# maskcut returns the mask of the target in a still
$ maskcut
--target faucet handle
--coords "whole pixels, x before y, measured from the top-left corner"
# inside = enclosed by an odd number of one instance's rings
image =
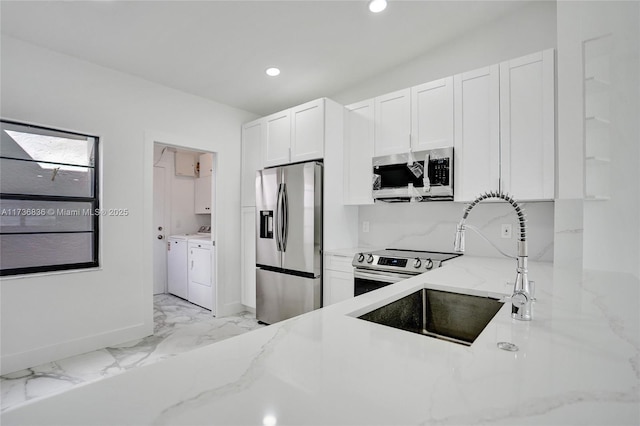
[[[525,321],[529,321],[532,319],[531,310],[531,300],[527,293],[523,291],[517,291],[511,296],[512,310],[512,318],[519,320]]]

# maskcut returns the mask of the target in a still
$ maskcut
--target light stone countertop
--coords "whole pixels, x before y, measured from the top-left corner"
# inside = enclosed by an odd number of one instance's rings
[[[637,278],[616,273],[566,270],[544,263],[529,263],[529,278],[537,282],[533,322],[512,321],[508,302],[470,347],[373,324],[354,317],[426,286],[480,295],[500,296],[511,292],[506,282],[515,278],[515,261],[464,256],[446,263],[442,268],[316,311],[41,400],[36,400],[3,413],[2,425],[122,425],[267,424],[275,419],[277,425],[429,425],[433,424],[598,425],[640,424],[640,286]],[[519,352],[505,352],[495,345],[501,341],[509,341],[519,346]]]
[[[324,255],[333,255],[353,258],[357,253],[364,252],[369,252],[377,249],[368,247],[357,247],[355,248],[350,248],[332,249],[324,250]]]

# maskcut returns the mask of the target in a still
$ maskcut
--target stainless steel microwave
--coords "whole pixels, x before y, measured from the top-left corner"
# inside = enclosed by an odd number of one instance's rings
[[[414,202],[444,200],[453,200],[453,164],[453,147],[375,157],[373,159],[373,188],[372,193],[374,200],[388,202]]]

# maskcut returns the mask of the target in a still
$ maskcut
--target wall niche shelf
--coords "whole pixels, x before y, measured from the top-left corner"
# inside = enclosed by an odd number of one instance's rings
[[[598,125],[609,125],[611,124],[609,120],[605,118],[597,116],[587,116],[584,121],[596,123]]]
[[[585,158],[586,162],[591,163],[597,163],[595,164],[604,163],[610,163],[610,159],[608,158],[591,156]]]
[[[610,68],[611,64],[612,34],[606,34],[601,36],[583,41],[583,84],[584,102],[583,106],[584,118],[584,200],[605,201],[610,199],[611,149],[610,102],[612,86]]]
[[[605,91],[609,91],[611,83],[610,82],[594,76],[585,78],[585,85],[586,93],[599,93]]]

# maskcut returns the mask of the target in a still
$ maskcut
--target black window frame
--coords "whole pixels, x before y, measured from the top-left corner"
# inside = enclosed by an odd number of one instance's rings
[[[94,144],[93,149],[94,165],[85,167],[93,168],[93,197],[87,197],[47,195],[23,194],[13,193],[9,194],[0,192],[0,200],[20,200],[66,202],[86,202],[91,203],[92,221],[92,261],[86,262],[4,269],[0,269],[0,276],[16,276],[39,273],[99,268],[100,220],[100,214],[96,213],[100,211],[100,155],[99,146],[100,138],[94,135],[59,129],[0,118],[0,122],[12,125],[22,126],[26,129],[36,129],[63,134],[92,138]],[[65,231],[23,232],[4,233],[0,231],[0,235],[28,235],[86,233],[90,231]],[[0,158],[21,161],[33,161],[26,159],[7,157],[0,154]],[[73,164],[54,163],[54,164],[77,166]],[[47,161],[39,160],[36,162],[47,163]]]

